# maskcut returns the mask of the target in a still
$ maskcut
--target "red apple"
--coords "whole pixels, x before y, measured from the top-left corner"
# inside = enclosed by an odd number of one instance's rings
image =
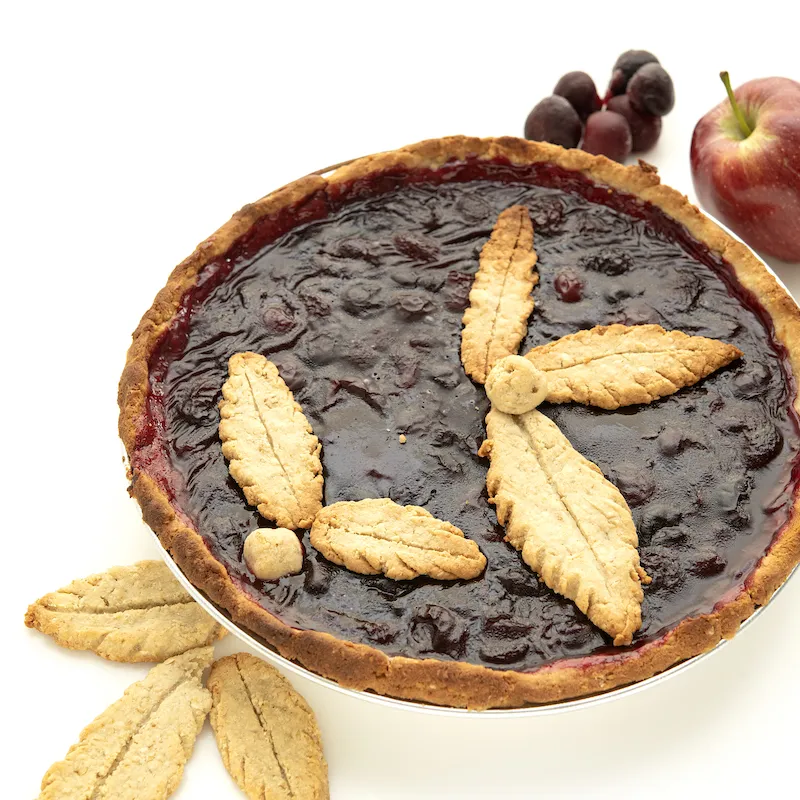
[[[800,83],[786,78],[773,77],[746,82],[733,93],[726,73],[721,73],[729,97],[699,120],[693,132],[690,156],[694,186],[701,205],[758,251],[786,261],[800,261]]]

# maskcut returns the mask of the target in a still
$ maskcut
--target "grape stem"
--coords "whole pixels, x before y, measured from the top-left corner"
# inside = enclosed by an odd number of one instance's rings
[[[727,71],[722,71],[719,76],[724,85],[736,119],[744,138],[749,137],[753,131],[749,124],[736,99],[730,83],[729,75]]]

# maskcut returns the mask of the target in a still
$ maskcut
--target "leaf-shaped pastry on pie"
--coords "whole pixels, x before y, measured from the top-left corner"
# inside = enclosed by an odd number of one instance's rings
[[[213,648],[207,647],[188,651],[152,668],[144,679],[130,686],[121,698],[101,714],[82,731],[78,743],[72,746],[64,760],[53,765],[44,776],[39,800],[164,800],[175,791],[211,705],[211,695],[201,684],[202,673],[213,659]]]
[[[640,567],[636,529],[626,502],[620,493],[602,474],[599,468],[576,451],[555,424],[536,409],[519,416],[508,415],[492,408],[487,417],[487,438],[479,452],[492,458],[487,480],[490,502],[495,505],[499,522],[505,526],[507,540],[522,553],[523,560],[542,577],[547,586],[571,600],[599,627],[612,637],[615,645],[629,644],[641,624],[642,580],[650,581]]]
[[[360,574],[382,574],[394,580],[408,580],[424,575],[440,580],[470,579],[479,575],[485,568],[486,560],[474,541],[465,538],[461,530],[449,523],[436,518],[423,508],[415,506],[401,506],[388,499],[367,499],[353,502],[339,502],[324,508],[317,516],[310,532],[310,543],[327,559]]]
[[[248,503],[257,507],[262,516],[285,528],[296,529],[309,527],[322,505],[323,478],[320,457],[321,446],[304,414],[279,374],[277,367],[260,354],[246,352],[233,355],[229,361],[229,377],[222,389],[223,399],[220,405],[221,419],[219,429],[223,454],[229,461],[230,473],[242,489]]]
[[[743,355],[736,347],[714,339],[688,335],[680,331],[667,331],[658,325],[627,326],[615,324],[580,331],[529,351],[525,356],[536,367],[547,374],[548,393],[546,399],[553,403],[576,402],[611,410],[634,404],[646,404],[693,384]]]
[[[225,630],[202,609],[181,586],[162,561],[143,561],[133,565],[113,567],[106,572],[75,581],[58,591],[46,595],[30,606],[25,616],[26,625],[49,635],[61,646],[79,650],[90,650],[107,659],[120,662],[142,662],[161,661],[191,649],[211,644],[225,635]]]
[[[288,681],[271,666],[248,653],[239,653],[214,662],[208,681],[213,700],[210,720],[225,767],[247,797],[256,800],[325,800],[329,797],[327,767],[322,749],[321,738],[313,712]]]
[[[527,320],[534,306],[532,291],[538,280],[538,273],[534,270],[537,259],[533,246],[533,229],[528,210],[523,206],[512,206],[500,214],[490,238],[482,248],[479,266],[469,296],[470,305],[464,313],[461,343],[461,359],[465,370],[477,383],[484,383],[489,372],[500,358],[516,353],[527,329]]]

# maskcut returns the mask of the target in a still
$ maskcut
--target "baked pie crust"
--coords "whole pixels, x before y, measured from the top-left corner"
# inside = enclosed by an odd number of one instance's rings
[[[143,516],[190,581],[230,615],[234,622],[260,636],[283,656],[350,688],[443,705],[475,708],[512,707],[555,702],[596,693],[648,678],[686,659],[712,649],[721,639],[733,637],[742,621],[767,602],[800,560],[800,528],[795,505],[787,524],[779,531],[738,594],[722,599],[711,613],[685,619],[659,638],[630,650],[560,661],[527,672],[495,669],[463,662],[390,656],[368,645],[341,640],[329,634],[288,627],[236,587],[222,564],[213,557],[200,535],[176,508],[151,474],[133,464],[130,491],[141,505]],[[795,373],[800,375],[800,312],[793,301],[755,257],[673,189],[661,185],[653,169],[622,165],[578,151],[512,138],[485,139],[450,136],[363,158],[337,168],[330,176],[308,175],[243,208],[176,268],[135,331],[119,386],[119,431],[130,457],[134,454],[145,419],[150,357],[176,314],[183,294],[194,286],[203,267],[224,254],[258,222],[293,207],[321,191],[333,197],[346,184],[385,172],[409,169],[437,169],[450,162],[501,160],[515,166],[547,163],[578,173],[600,185],[636,196],[658,208],[681,224],[694,238],[730,263],[741,286],[753,294],[771,319],[775,338],[786,348],[787,360]],[[795,386],[794,408],[800,412]]]

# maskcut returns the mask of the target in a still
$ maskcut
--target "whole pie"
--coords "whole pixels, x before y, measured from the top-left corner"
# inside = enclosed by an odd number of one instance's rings
[[[120,385],[120,430],[130,461],[131,490],[148,522],[190,581],[240,624],[287,658],[348,687],[438,704],[476,709],[559,702],[639,681],[714,647],[771,597],[800,559],[800,526],[794,514],[799,440],[795,370],[800,356],[798,308],[760,262],[676,192],[661,185],[652,166],[626,167],[586,153],[523,140],[451,137],[357,160],[328,174],[305,177],[244,208],[176,268],[135,332]],[[276,579],[259,580],[243,556],[248,534],[271,527],[296,533],[302,544],[302,566]]]

